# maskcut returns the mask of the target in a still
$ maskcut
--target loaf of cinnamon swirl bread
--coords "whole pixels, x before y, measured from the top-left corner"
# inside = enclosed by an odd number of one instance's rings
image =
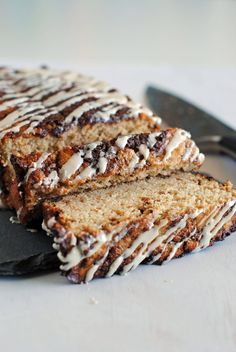
[[[44,68],[33,70],[18,70],[2,67],[0,71],[0,140],[1,162],[7,162],[10,153],[20,156],[32,153],[34,151],[48,151],[74,143],[79,144],[89,143],[94,141],[113,138],[121,134],[148,132],[159,129],[160,119],[149,110],[134,102],[127,96],[121,93],[105,82],[98,81],[93,78],[69,72],[52,70]]]
[[[8,179],[12,169],[9,163],[11,155],[21,157],[36,152],[52,152],[69,145],[90,143],[96,141],[114,138],[119,135],[134,133],[145,133],[158,130],[161,120],[148,109],[134,102],[127,96],[121,93],[108,84],[86,76],[65,71],[61,71],[44,68],[34,70],[14,69],[6,67],[0,67],[0,164],[3,169],[3,176],[8,167]],[[5,193],[10,189],[4,189]]]
[[[14,176],[7,179],[6,174],[4,179],[7,184],[5,188],[9,190],[9,194],[5,198],[9,206],[15,208],[21,222],[25,223],[40,215],[40,206],[43,200],[68,194],[81,192],[88,189],[105,188],[112,185],[137,179],[141,179],[159,174],[167,175],[178,170],[189,171],[199,169],[204,159],[198,148],[190,138],[190,134],[183,130],[174,128],[158,132],[120,136],[109,141],[96,142],[80,146],[67,147],[53,153],[32,153],[24,157],[17,157],[12,155],[10,159]]]
[[[94,278],[109,277],[115,274],[124,274],[136,268],[140,263],[155,264],[161,264],[186,253],[198,251],[212,245],[216,241],[221,240],[236,229],[236,192],[230,183],[221,184],[213,179],[202,175],[185,172],[179,172],[170,176],[162,176],[117,185],[106,189],[90,191],[76,195],[68,196],[57,202],[44,202],[44,222],[43,227],[54,236],[55,247],[61,262],[61,269],[70,280],[75,283],[88,282]]]
[[[81,283],[100,277],[109,277],[116,273],[124,274],[134,269],[141,263],[160,264],[189,252],[195,252],[210,246],[216,241],[221,240],[236,228],[236,192],[230,183],[222,184],[211,178],[195,173],[205,159],[188,132],[174,127],[160,132],[160,119],[150,111],[106,83],[89,77],[65,71],[59,71],[42,68],[35,70],[18,70],[2,67],[0,71],[0,157],[1,187],[0,196],[8,206],[15,209],[21,222],[25,223],[43,217],[43,228],[54,237],[54,245],[61,263],[61,269],[72,282]]]

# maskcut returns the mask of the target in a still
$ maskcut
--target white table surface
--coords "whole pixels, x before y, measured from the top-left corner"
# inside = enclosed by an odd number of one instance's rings
[[[77,286],[69,283],[56,272],[20,278],[0,278],[0,350],[4,352],[80,351],[84,352],[129,351],[172,351],[236,352],[236,236],[232,235],[230,238],[198,254],[190,255],[161,266],[141,266],[134,272],[125,277],[114,277],[110,279],[95,280],[88,285]],[[236,82],[236,70],[189,69],[168,67],[143,67],[114,66],[110,67],[85,67],[79,69],[110,81],[140,101],[143,96],[143,90],[148,81],[173,90],[181,94],[221,117],[236,128],[236,109],[235,104]],[[235,172],[236,168],[235,163],[226,159],[209,159],[206,169],[216,176],[223,179],[230,177],[236,182]]]
[[[236,23],[236,0],[230,0],[121,0],[39,0],[35,1],[23,0],[0,0],[0,56],[6,60],[10,58],[44,60],[61,60],[70,64],[83,63],[97,63],[101,64],[120,63],[156,64],[188,65],[231,66],[236,66],[236,47],[235,43]]]

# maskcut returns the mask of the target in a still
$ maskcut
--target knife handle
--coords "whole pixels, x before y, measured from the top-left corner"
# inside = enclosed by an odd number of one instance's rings
[[[205,136],[201,138],[197,141],[198,144],[200,149],[204,152],[209,152],[218,153],[222,152],[225,154],[230,156],[236,160],[236,134],[231,134],[233,135],[223,136]]]

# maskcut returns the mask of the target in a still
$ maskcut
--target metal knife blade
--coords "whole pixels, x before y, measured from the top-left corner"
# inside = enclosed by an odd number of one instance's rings
[[[148,103],[152,110],[163,119],[166,123],[172,127],[180,127],[190,132],[193,138],[197,139],[203,136],[225,136],[235,134],[235,131],[230,127],[226,125],[215,117],[192,104],[179,97],[155,87],[149,86],[146,90],[146,95]]]

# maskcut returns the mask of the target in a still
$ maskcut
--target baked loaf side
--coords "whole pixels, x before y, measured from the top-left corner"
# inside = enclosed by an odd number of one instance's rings
[[[0,160],[4,166],[8,161],[11,154],[19,156],[30,154],[35,151],[46,152],[58,149],[68,145],[89,143],[97,140],[110,139],[122,134],[139,133],[158,130],[161,120],[148,109],[134,102],[128,97],[106,83],[87,76],[44,68],[33,70],[18,70],[2,67],[0,72]]]
[[[82,146],[76,146],[65,148],[56,153],[36,153],[23,158],[11,157],[12,167],[15,172],[15,178],[5,179],[10,190],[8,197],[8,204],[17,210],[20,221],[27,222],[35,213],[35,208],[45,199],[61,196],[71,193],[78,193],[88,189],[106,188],[112,185],[159,174],[166,175],[177,170],[189,171],[198,169],[204,160],[203,156],[196,145],[190,138],[190,134],[183,130],[174,128],[163,131],[144,134],[121,136],[110,141],[96,142]]]
[[[136,268],[140,263],[155,264],[160,264],[189,252],[196,252],[212,245],[215,241],[222,240],[236,228],[236,192],[230,183],[222,184],[211,178],[198,174],[180,172],[167,177],[152,177],[148,179],[118,185],[107,189],[91,191],[76,195],[68,196],[57,202],[44,202],[44,229],[54,236],[55,247],[58,251],[58,256],[62,263],[61,269],[72,282],[79,283],[88,282],[94,278],[103,277],[109,277],[115,274],[124,274]]]

